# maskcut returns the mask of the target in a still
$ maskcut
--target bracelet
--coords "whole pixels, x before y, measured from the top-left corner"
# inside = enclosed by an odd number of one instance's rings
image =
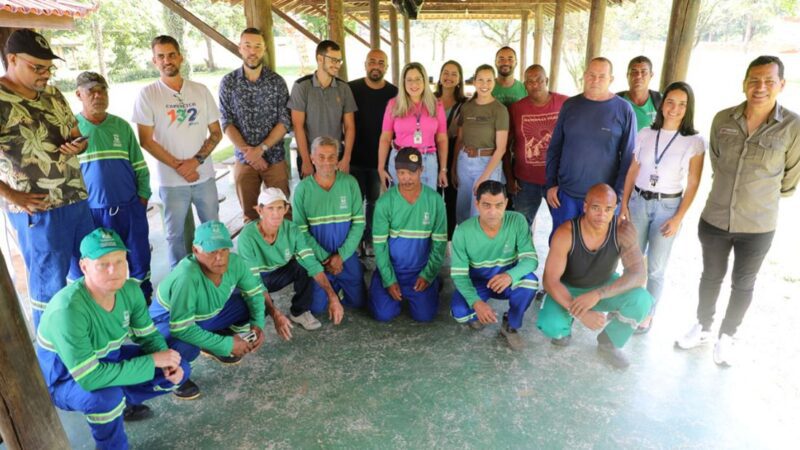
[[[444,167],[440,169],[440,172],[446,172],[448,171],[446,167]]]

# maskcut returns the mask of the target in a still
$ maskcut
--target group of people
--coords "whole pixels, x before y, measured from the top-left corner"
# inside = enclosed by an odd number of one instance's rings
[[[126,448],[123,420],[139,420],[153,415],[143,401],[168,391],[183,399],[198,398],[201,389],[191,380],[192,362],[202,352],[224,364],[234,364],[264,344],[265,315],[271,316],[278,337],[289,341],[295,324],[307,330],[319,329],[321,313],[339,325],[347,308],[367,308],[377,321],[392,321],[406,305],[414,321],[433,321],[439,308],[440,274],[450,240],[453,319],[475,330],[500,321],[500,332],[513,350],[525,348],[519,330],[540,286],[535,271],[539,265],[531,230],[543,198],[554,221],[536,326],[557,346],[569,345],[574,320],[597,332],[598,353],[616,368],[630,364],[622,349],[634,333],[646,333],[652,325],[672,245],[700,184],[706,143],[694,127],[694,92],[686,82],[671,83],[662,93],[648,89],[653,65],[645,56],[633,58],[626,69],[630,90],[612,94],[613,66],[607,58],[594,58],[585,70],[583,92],[571,98],[549,91],[545,68],[534,64],[516,81],[516,53],[507,46],[496,52],[495,66],[479,65],[474,74],[475,95],[467,99],[463,69],[455,60],[444,63],[433,91],[425,68],[417,62],[404,66],[397,88],[383,78],[388,67],[386,54],[377,48],[367,53],[364,78],[347,83],[337,77],[343,54],[336,42],[322,41],[316,49],[316,71],[296,81],[290,92],[282,78],[263,64],[265,45],[259,29],[243,30],[238,44],[244,65],[222,78],[218,105],[205,85],[181,78],[181,46],[169,35],[152,40],[152,61],[161,77],[141,91],[132,112],[137,133],[122,119],[108,113],[108,84],[101,75],[88,71],[78,75],[76,94],[83,108],[74,116],[61,92],[48,84],[57,58],[44,37],[30,30],[15,30],[5,44],[7,72],[0,80],[0,188],[26,264],[39,360],[50,395],[59,408],[84,412],[99,448]],[[734,363],[733,339],[752,298],[756,276],[774,235],[779,196],[792,194],[800,179],[800,118],[776,102],[784,85],[783,64],[777,57],[761,56],[748,65],[743,83],[745,102],[716,114],[710,134],[709,158],[715,175],[698,230],[704,260],[696,324],[675,343],[686,350],[711,341],[716,302],[732,249],[734,256],[731,297],[715,344],[714,361],[723,366]],[[216,182],[210,155],[225,133],[235,147],[234,179],[245,223],[235,248],[229,230],[219,221]],[[155,158],[171,270],[154,290],[150,282],[150,252],[146,211],[151,192],[142,147]],[[292,129],[297,143],[299,184],[290,196],[284,137]],[[291,284],[294,288],[289,315],[278,310],[270,295]],[[201,222],[187,246],[184,226],[194,204]],[[361,257],[374,256],[376,268],[367,287]],[[508,299],[508,311],[499,319],[489,300]]]

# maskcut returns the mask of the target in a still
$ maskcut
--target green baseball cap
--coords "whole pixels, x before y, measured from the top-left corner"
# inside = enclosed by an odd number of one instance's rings
[[[116,251],[128,251],[119,235],[113,230],[101,227],[96,229],[82,239],[80,247],[81,258],[86,258],[95,260],[109,253]]]
[[[230,234],[225,225],[219,221],[209,221],[202,224],[196,229],[193,244],[199,247],[205,252],[211,252],[226,248],[233,248],[233,243]]]

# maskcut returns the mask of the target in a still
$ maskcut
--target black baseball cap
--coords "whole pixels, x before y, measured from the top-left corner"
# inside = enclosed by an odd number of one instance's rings
[[[395,165],[396,169],[403,169],[415,172],[422,167],[422,159],[420,151],[413,147],[404,147],[398,151],[395,160]]]
[[[59,59],[64,59],[54,54],[48,42],[44,36],[29,29],[20,29],[14,31],[7,40],[5,46],[5,52],[17,54],[22,53],[27,54],[40,59],[48,60]]]

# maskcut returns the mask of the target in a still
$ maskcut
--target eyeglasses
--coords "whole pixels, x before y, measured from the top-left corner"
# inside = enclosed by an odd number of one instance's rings
[[[17,54],[17,59],[24,61],[36,74],[41,75],[48,73],[53,74],[57,71],[57,67],[55,65],[45,66],[33,63],[22,57]]]
[[[340,65],[343,64],[343,59],[337,58],[332,57],[325,54],[322,55],[322,56],[327,59],[331,60],[332,63],[336,65]]]

